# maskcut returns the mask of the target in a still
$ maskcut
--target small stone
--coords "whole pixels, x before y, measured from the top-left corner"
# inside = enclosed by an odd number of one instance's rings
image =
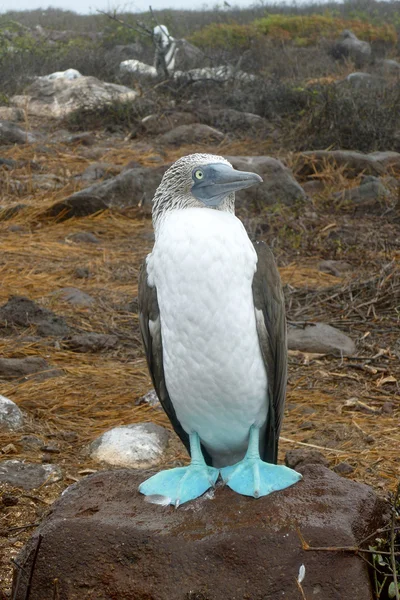
[[[307,464],[319,464],[328,467],[329,465],[328,461],[325,458],[319,451],[315,450],[298,449],[294,449],[286,452],[285,459],[285,464],[290,468],[294,469],[300,466]]]
[[[341,356],[350,356],[356,353],[356,346],[352,339],[339,330],[323,323],[308,323],[301,326],[289,326],[288,331],[288,348],[291,350],[298,350],[304,352],[308,352],[324,354],[331,354]]]
[[[86,267],[77,267],[74,272],[75,277],[83,279],[85,279],[89,278],[90,274],[90,272],[88,268]]]
[[[41,449],[43,451],[51,454],[56,453],[60,453],[60,449],[57,446],[53,445],[44,445],[46,446],[42,446]]]
[[[6,483],[28,490],[39,487],[47,482],[54,482],[62,478],[61,470],[58,466],[45,464],[43,465],[32,463],[28,463],[17,460],[9,460],[0,463],[0,482]]]
[[[384,402],[383,406],[382,407],[382,413],[389,414],[390,416],[393,412],[393,408],[394,406],[393,402]]]
[[[194,123],[187,125],[181,125],[172,129],[158,138],[160,144],[163,144],[175,146],[180,146],[186,144],[201,143],[220,142],[225,139],[225,134],[210,126],[198,123]]]
[[[137,400],[136,399],[135,405],[139,405],[146,404],[151,407],[161,407],[161,405],[157,395],[154,389],[148,392]]]
[[[120,467],[145,468],[159,464],[161,461],[169,440],[169,432],[164,428],[152,423],[145,423],[143,424],[135,424],[113,428],[103,434],[93,442],[90,447],[90,454],[92,459],[112,465]]]
[[[371,435],[366,435],[364,439],[365,442],[369,444],[371,444],[375,442],[375,438]]]
[[[21,411],[17,405],[12,401],[5,397],[0,395],[0,430],[12,430],[19,429],[23,424],[23,416]]]
[[[73,234],[72,234],[67,237],[67,240],[76,243],[87,243],[96,244],[100,243],[100,240],[93,234],[89,232],[78,232]]]
[[[126,310],[129,312],[133,313],[137,313],[138,311],[138,299],[137,297],[132,300],[126,305]]]
[[[343,260],[324,260],[319,263],[318,268],[320,271],[325,272],[331,274],[335,276],[339,276],[343,273],[350,271],[352,268],[351,264]]]
[[[87,307],[91,306],[95,301],[90,295],[77,288],[71,287],[62,288],[54,293],[57,295],[64,301],[74,306]]]
[[[24,451],[29,450],[39,450],[43,444],[42,440],[39,438],[33,435],[25,435],[20,438],[19,443],[21,444],[22,448]]]
[[[118,343],[118,338],[116,335],[112,335],[96,333],[81,333],[73,336],[65,341],[66,346],[76,352],[97,352],[114,348]]]
[[[40,336],[61,336],[65,335],[69,332],[69,328],[64,319],[51,311],[40,306],[35,302],[23,296],[11,296],[5,305],[0,307],[0,328],[13,332],[15,329],[26,328],[33,325],[36,326],[36,333]]]
[[[349,463],[345,462],[341,462],[332,468],[337,473],[341,475],[345,475],[353,473],[355,469]]]
[[[304,421],[299,427],[299,429],[304,430],[310,430],[314,428],[315,428],[315,424],[309,421]]]
[[[20,359],[16,358],[0,358],[0,378],[8,380],[27,378],[33,378],[43,380],[61,375],[64,373],[60,370],[53,367],[44,359],[40,357],[30,356],[29,357]]]
[[[13,506],[17,505],[19,501],[18,497],[14,496],[10,494],[3,494],[1,498],[3,506]]]
[[[62,431],[58,433],[58,437],[63,440],[67,442],[72,442],[77,440],[78,439],[78,435],[75,431],[71,431],[67,430],[66,431]]]

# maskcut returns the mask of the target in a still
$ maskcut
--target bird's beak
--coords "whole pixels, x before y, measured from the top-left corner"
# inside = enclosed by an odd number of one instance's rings
[[[231,166],[219,163],[207,165],[206,169],[207,175],[203,181],[197,182],[192,186],[192,194],[207,206],[212,207],[216,207],[231,193],[254,185],[263,181],[261,177],[256,173],[234,170]]]

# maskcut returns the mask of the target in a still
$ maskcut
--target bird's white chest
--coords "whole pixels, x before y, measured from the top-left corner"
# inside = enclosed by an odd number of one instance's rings
[[[196,431],[211,454],[245,450],[250,426],[254,423],[261,425],[267,417],[267,379],[257,335],[252,289],[252,284],[257,262],[257,255],[240,221],[231,213],[199,208],[172,210],[160,227],[155,246],[147,260],[148,284],[156,286],[160,312],[164,368],[167,388],[178,418],[186,432]]]

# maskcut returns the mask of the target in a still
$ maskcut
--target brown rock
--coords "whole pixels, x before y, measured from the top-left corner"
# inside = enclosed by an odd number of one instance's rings
[[[297,467],[306,465],[307,464],[319,464],[323,466],[328,467],[329,463],[325,458],[320,452],[315,450],[298,449],[294,449],[287,452],[285,456],[285,465],[293,469],[297,469]]]
[[[17,591],[18,571],[14,577],[14,599],[21,600],[26,597],[28,580],[38,536],[42,536],[31,583],[29,600],[52,600],[54,591],[54,580],[58,579],[58,595],[69,600],[124,598],[139,600],[184,600],[198,598],[213,600],[299,598],[296,581],[300,565],[305,564],[306,571],[303,587],[306,598],[366,600],[373,599],[367,564],[353,553],[304,551],[298,533],[312,546],[353,546],[386,522],[386,504],[367,486],[344,479],[320,465],[308,465],[301,468],[305,480],[290,488],[258,500],[238,495],[228,488],[218,487],[216,491],[177,509],[150,504],[137,491],[138,484],[150,474],[142,471],[120,470],[95,474],[70,487],[53,507],[50,514],[35,533],[18,558],[24,569]]]
[[[84,333],[75,335],[65,341],[65,345],[76,352],[98,352],[114,348],[118,343],[118,337],[114,335],[95,333]]]
[[[67,334],[70,330],[63,317],[58,316],[51,311],[42,307],[28,298],[21,296],[11,296],[5,305],[0,307],[0,328],[12,333],[15,329],[26,328],[33,325],[36,326],[36,334],[40,336],[62,336]]]

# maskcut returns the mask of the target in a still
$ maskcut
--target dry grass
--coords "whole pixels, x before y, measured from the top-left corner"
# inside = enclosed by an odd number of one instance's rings
[[[88,471],[103,468],[90,460],[85,450],[88,443],[108,428],[127,423],[150,421],[170,427],[163,412],[135,403],[151,386],[139,338],[137,314],[128,310],[127,305],[137,295],[137,276],[140,263],[152,245],[151,222],[133,209],[124,214],[109,212],[61,223],[37,221],[38,214],[82,185],[71,181],[72,176],[83,171],[92,160],[84,147],[68,147],[59,143],[50,156],[37,147],[23,146],[6,150],[1,155],[23,161],[31,160],[40,165],[43,172],[57,175],[63,186],[52,191],[37,189],[29,178],[33,169],[25,164],[12,172],[4,171],[2,204],[12,205],[16,199],[10,188],[12,181],[24,179],[26,186],[18,200],[30,205],[28,212],[0,223],[0,305],[12,295],[25,295],[63,316],[74,330],[118,334],[119,344],[115,349],[98,354],[81,354],[69,350],[58,341],[50,338],[35,339],[33,329],[0,339],[0,355],[10,357],[41,356],[65,372],[62,376],[39,382],[33,378],[20,382],[2,382],[0,393],[14,400],[28,416],[23,432],[0,433],[0,450],[5,448],[2,460],[16,458],[36,462],[52,460],[62,467],[63,479],[28,494],[5,485],[1,491],[18,496],[18,505],[1,509],[0,544],[6,551],[1,561],[9,585],[10,562],[32,530],[10,528],[38,522],[43,513],[66,486],[83,477]],[[301,253],[284,238],[276,250],[288,296],[289,319],[305,320],[315,318],[336,324],[350,333],[358,342],[358,356],[344,359],[294,353],[290,357],[289,389],[279,458],[292,448],[319,448],[333,466],[345,460],[354,467],[352,478],[372,485],[384,493],[394,489],[400,474],[400,412],[398,328],[399,280],[398,250],[394,245],[380,254],[379,244],[385,236],[393,238],[399,226],[377,218],[351,218],[344,213],[326,214],[326,200],[312,206],[319,216],[302,229],[302,243],[312,250]],[[318,271],[318,262],[327,255],[329,226],[333,221],[338,229],[344,225],[355,227],[366,242],[361,254],[355,248],[348,251],[356,268],[350,276],[337,277]],[[118,140],[97,155],[95,159],[122,165],[132,160],[151,166],[155,151]],[[90,308],[71,307],[52,293],[65,286],[77,287],[94,297],[96,303]],[[207,149],[213,153],[236,154],[266,154],[268,145],[249,141],[240,145],[232,143]],[[43,457],[43,450],[25,450],[21,436],[34,433],[46,444],[56,443],[61,453]],[[78,231],[90,231],[99,238],[100,244],[73,244],[68,236]],[[165,464],[172,465],[186,460],[182,445],[174,443]],[[344,174],[335,179],[331,167],[325,174],[326,184],[332,189],[343,183]],[[183,148],[164,154],[161,159],[167,163],[195,148]],[[271,227],[280,227],[286,216],[270,214]],[[87,267],[90,278],[77,279],[77,267]],[[391,261],[391,270],[381,271],[382,265]],[[295,225],[304,220],[304,215],[292,219]]]

